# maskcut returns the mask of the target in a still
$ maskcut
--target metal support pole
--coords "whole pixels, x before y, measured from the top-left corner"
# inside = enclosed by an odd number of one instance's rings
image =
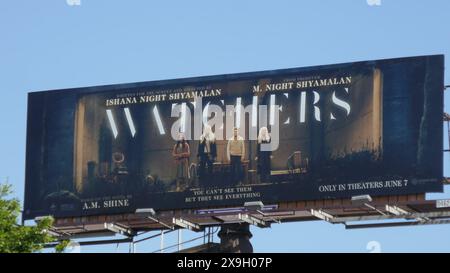
[[[450,116],[449,114],[444,112],[444,122],[447,126],[448,140],[448,144],[449,146],[443,151],[446,152],[450,152]]]
[[[448,146],[449,144],[448,149],[450,152],[450,120],[447,120],[448,137]]]
[[[160,241],[160,253],[164,253],[164,230],[161,230]]]
[[[178,251],[181,251],[182,249],[182,229],[178,229]]]
[[[211,232],[211,227],[208,227],[208,243],[210,243],[210,239],[211,235],[210,236]]]
[[[448,114],[444,113],[444,119],[447,123],[448,135],[448,146],[449,144],[448,150],[445,150],[445,152],[450,152],[450,120],[448,118]],[[448,90],[449,89],[450,91],[450,85],[446,85],[445,87],[444,85],[444,91]]]
[[[134,242],[130,242],[129,247],[129,253],[135,253],[135,243]]]

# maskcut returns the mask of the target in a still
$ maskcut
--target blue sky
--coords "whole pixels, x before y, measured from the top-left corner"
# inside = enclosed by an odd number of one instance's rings
[[[9,177],[19,198],[23,200],[26,120],[26,94],[30,91],[208,75],[275,69],[417,55],[440,54],[450,55],[450,31],[448,19],[449,0],[381,0],[381,6],[369,6],[367,0],[279,1],[252,0],[240,1],[211,1],[201,0],[167,1],[81,0],[80,6],[70,6],[63,0],[32,1],[18,0],[4,0],[0,9],[0,113],[1,137],[0,178]],[[253,245],[256,252],[367,252],[367,244],[372,241],[378,241],[383,252],[450,251],[450,225],[346,231],[344,227],[318,222],[275,225],[270,229],[253,229]],[[127,252],[128,246],[83,247],[82,251],[97,252]],[[137,251],[147,252],[159,249],[159,240],[139,244]],[[445,175],[450,176],[449,155],[445,155]],[[176,234],[167,235],[166,244],[175,243]],[[184,239],[194,238],[200,234],[183,232]],[[427,198],[442,198],[450,196],[445,194],[430,194]],[[450,97],[446,95],[446,111],[450,112]],[[446,71],[446,84],[450,84],[450,73]],[[447,56],[446,68],[450,61]]]

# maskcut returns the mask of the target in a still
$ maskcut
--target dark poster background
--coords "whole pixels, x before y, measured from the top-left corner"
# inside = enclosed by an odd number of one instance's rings
[[[388,195],[442,191],[443,56],[418,57],[218,76],[30,93],[28,100],[28,118],[25,209],[24,217],[28,219],[39,215],[72,216],[123,212],[145,207],[160,209],[201,208],[228,205],[243,205],[245,201],[260,200],[266,203],[312,199],[347,198],[357,194]],[[203,107],[209,102],[218,105],[235,105],[239,96],[244,106],[251,104],[255,95],[259,104],[269,105],[272,94],[276,103],[283,107],[280,113],[280,146],[272,153],[270,181],[262,181],[257,171],[257,142],[248,138],[249,117],[246,118],[246,152],[241,184],[236,184],[230,180],[230,170],[226,158],[226,140],[217,140],[217,157],[213,176],[204,183],[199,183],[196,170],[198,139],[190,140],[190,178],[177,188],[175,164],[171,154],[174,143],[170,132],[172,125],[178,118],[170,117],[173,103],[185,103],[192,109],[191,99],[108,106],[105,100],[144,92],[172,94],[177,91],[202,89],[221,90],[221,95],[203,98]],[[351,83],[252,93],[254,85],[265,87],[269,83],[296,82],[312,79],[331,79],[351,77]],[[350,112],[333,102],[333,95],[352,106]],[[123,108],[128,108],[136,130],[133,136]],[[305,121],[300,121],[301,93],[305,93]],[[115,137],[106,110],[111,111],[118,133]],[[165,133],[159,127],[154,111],[158,112]],[[320,108],[319,121],[316,115],[314,106]],[[316,95],[321,97],[315,104]],[[224,126],[224,132],[231,129]]]

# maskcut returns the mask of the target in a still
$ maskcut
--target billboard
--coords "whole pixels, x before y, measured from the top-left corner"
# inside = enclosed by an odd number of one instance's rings
[[[39,215],[61,217],[132,212],[138,208],[153,208],[157,210],[188,209],[242,205],[248,201],[262,201],[266,204],[289,201],[347,198],[360,194],[381,195],[398,195],[442,191],[443,161],[443,82],[444,56],[436,55],[258,72],[48,91],[29,93],[28,101],[25,207],[24,218],[29,219]]]

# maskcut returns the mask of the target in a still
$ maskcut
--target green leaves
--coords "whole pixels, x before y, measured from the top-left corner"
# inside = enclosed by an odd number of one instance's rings
[[[20,203],[18,199],[8,199],[8,197],[12,192],[12,187],[8,184],[0,184],[0,253],[28,253],[42,250],[44,244],[54,241],[54,238],[45,232],[52,226],[54,220],[50,216],[41,220],[34,226],[22,226],[17,224],[20,213]],[[63,244],[60,248],[62,249],[60,252],[64,250]]]
[[[56,253],[60,253],[64,252],[64,251],[69,245],[71,241],[69,240],[63,240],[55,247],[55,251]]]

